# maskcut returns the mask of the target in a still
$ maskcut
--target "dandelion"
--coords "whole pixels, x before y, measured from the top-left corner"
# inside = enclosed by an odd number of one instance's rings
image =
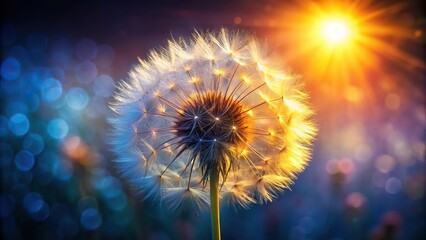
[[[112,142],[118,157],[115,163],[122,175],[141,193],[147,198],[153,199],[173,210],[189,209],[197,211],[210,205],[212,214],[213,239],[220,239],[219,214],[219,200],[238,206],[247,207],[249,204],[270,202],[283,190],[289,187],[296,175],[304,169],[310,158],[310,146],[316,132],[316,127],[312,120],[313,112],[306,102],[307,96],[298,77],[283,68],[277,59],[269,55],[257,40],[248,34],[222,29],[218,32],[203,33],[195,32],[189,42],[180,39],[169,41],[166,48],[152,51],[147,61],[142,61],[130,71],[128,81],[121,82],[112,105],[115,115],[110,120],[113,127]]]

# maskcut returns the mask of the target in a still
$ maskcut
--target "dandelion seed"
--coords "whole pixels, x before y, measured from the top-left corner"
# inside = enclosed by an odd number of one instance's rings
[[[291,184],[296,175],[304,169],[310,159],[310,145],[317,131],[312,119],[313,112],[307,103],[300,79],[281,67],[276,59],[263,50],[260,43],[250,35],[221,29],[218,33],[195,33],[191,41],[186,42],[182,39],[170,41],[168,47],[152,52],[147,61],[143,61],[129,73],[129,79],[119,85],[112,107],[116,114],[110,120],[113,127],[112,142],[119,159],[114,162],[124,177],[144,196],[162,202],[172,210],[190,209],[196,211],[211,205],[213,226],[216,233],[215,238],[219,240],[219,199],[238,206],[247,207],[253,203],[265,203],[273,200],[280,192]]]

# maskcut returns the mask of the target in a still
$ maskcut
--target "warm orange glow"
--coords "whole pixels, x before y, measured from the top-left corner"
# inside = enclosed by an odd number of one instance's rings
[[[90,148],[80,137],[76,136],[71,136],[67,138],[66,138],[64,142],[63,141],[62,149],[65,156],[74,161],[84,166],[90,166],[94,165],[97,161],[96,157],[93,154]]]
[[[280,24],[280,30],[269,33],[271,37],[283,47],[283,55],[286,61],[291,63],[297,69],[315,90],[325,107],[329,108],[330,104],[343,104],[347,102],[366,106],[377,100],[373,89],[371,85],[373,80],[370,76],[384,76],[386,72],[385,64],[391,63],[400,68],[410,71],[414,68],[425,68],[424,62],[407,53],[398,44],[404,41],[410,41],[414,39],[413,31],[401,22],[398,18],[398,14],[404,10],[404,3],[391,4],[387,6],[383,5],[375,5],[369,1],[338,1],[325,0],[321,1],[300,1],[291,6],[287,6],[274,17]]]
[[[305,1],[294,1],[274,7],[273,16],[265,17],[263,28],[267,29],[268,41],[281,47],[279,52],[283,60],[303,76],[317,110],[320,114],[319,123],[321,127],[320,142],[325,143],[322,151],[332,156],[346,156],[354,153],[356,161],[366,161],[372,158],[374,149],[369,145],[368,133],[363,127],[365,123],[379,116],[377,112],[386,111],[394,114],[408,106],[400,87],[406,88],[415,79],[424,79],[419,74],[424,72],[426,62],[406,46],[418,49],[423,40],[420,40],[424,33],[416,23],[416,18],[410,18],[406,11],[410,6],[405,2],[384,1],[378,4],[374,1],[354,0],[356,1],[309,0]],[[307,110],[290,99],[284,98],[284,106],[291,111],[302,112]],[[292,128],[300,136],[309,131],[302,127]],[[278,24],[272,28],[266,24],[270,17]],[[278,114],[279,122],[288,125],[287,118]],[[273,82],[265,81],[273,89],[278,89]],[[259,69],[270,75],[268,70],[259,65]],[[410,87],[410,94],[418,90]],[[359,124],[354,127],[347,127],[354,123]],[[333,131],[338,127],[340,131]]]

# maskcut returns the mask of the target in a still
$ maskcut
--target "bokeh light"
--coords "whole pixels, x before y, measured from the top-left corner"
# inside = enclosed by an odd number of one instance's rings
[[[30,125],[29,121],[26,115],[19,113],[15,114],[9,119],[9,128],[11,132],[18,136],[21,136],[27,133],[29,129]]]
[[[63,139],[68,133],[69,127],[66,121],[60,118],[58,118],[50,120],[47,126],[47,132],[49,135],[51,137],[55,139]]]
[[[52,78],[48,78],[43,81],[41,86],[42,90],[42,96],[44,100],[48,102],[52,102],[60,98],[62,94],[62,86],[61,82],[56,79]]]
[[[36,134],[30,134],[28,135],[27,135],[23,142],[23,146],[22,148],[30,152],[34,155],[38,155],[39,154],[43,151],[44,147],[44,141],[42,137],[40,135]]]
[[[29,214],[37,212],[42,209],[44,202],[43,198],[42,197],[39,193],[34,192],[30,192],[26,194],[25,195],[23,199],[23,205]]]
[[[30,170],[34,165],[34,161],[35,162],[33,154],[27,151],[21,151],[17,153],[15,159],[15,164],[18,169],[22,171],[26,171]]]
[[[88,83],[93,81],[97,75],[97,68],[95,64],[89,61],[84,61],[76,66],[76,68],[75,72],[77,80],[83,83]]]
[[[85,108],[86,107],[89,100],[89,99],[88,95],[84,89],[76,87],[71,89],[67,92],[66,99],[68,106],[74,110],[81,110]]]
[[[97,209],[93,208],[87,208],[89,209],[85,209],[81,214],[80,221],[82,226],[87,229],[90,230],[94,230],[98,228],[101,224],[102,223],[102,219]]]
[[[102,97],[111,97],[115,89],[115,83],[113,79],[110,76],[106,75],[99,75],[95,80],[95,81],[93,85],[93,91],[94,91],[96,95],[98,95]]]
[[[12,57],[9,57],[2,61],[1,70],[1,77],[7,80],[13,80],[19,77],[21,70],[21,66],[20,62],[16,59]]]

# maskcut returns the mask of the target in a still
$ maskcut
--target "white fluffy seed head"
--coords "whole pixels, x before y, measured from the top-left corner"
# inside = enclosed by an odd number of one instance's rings
[[[278,59],[270,56],[256,39],[249,34],[223,29],[217,32],[201,33],[196,31],[189,42],[180,39],[169,41],[166,48],[151,52],[147,61],[142,61],[129,72],[129,79],[120,83],[111,106],[115,114],[110,120],[113,127],[111,141],[118,158],[114,161],[120,173],[147,198],[163,201],[171,210],[199,209],[209,205],[209,176],[212,171],[220,172],[221,197],[232,204],[246,207],[250,204],[269,202],[291,184],[296,175],[304,169],[310,159],[310,147],[317,130],[312,120],[313,112],[306,102],[307,97],[299,78],[283,68]]]

